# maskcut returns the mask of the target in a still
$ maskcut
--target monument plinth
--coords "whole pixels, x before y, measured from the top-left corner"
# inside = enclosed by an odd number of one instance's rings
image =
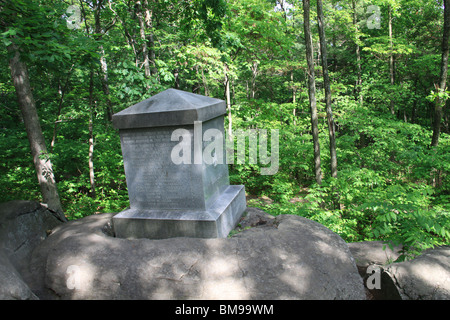
[[[130,207],[113,217],[113,225],[116,236],[122,238],[146,238],[157,239],[175,237],[187,237],[210,238],[225,237],[234,228],[246,207],[244,186],[229,185],[228,169],[225,158],[224,117],[226,110],[225,101],[173,89],[169,89],[113,115],[113,124],[119,131],[130,203]]]

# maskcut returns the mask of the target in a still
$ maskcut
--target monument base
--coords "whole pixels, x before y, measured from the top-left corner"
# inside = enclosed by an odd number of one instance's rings
[[[211,206],[210,208],[205,211],[185,210],[150,210],[130,208],[119,213],[113,217],[113,226],[117,238],[137,239],[139,238],[160,239],[179,237],[212,238],[226,238],[231,230],[235,227],[246,208],[245,189],[243,185],[233,185],[227,187],[224,191]]]

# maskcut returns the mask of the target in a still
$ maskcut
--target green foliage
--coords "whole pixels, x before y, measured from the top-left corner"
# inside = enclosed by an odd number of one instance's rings
[[[120,140],[117,132],[108,126],[106,131],[97,134],[95,138],[95,156],[94,160],[95,168],[96,190],[97,195],[96,198],[92,198],[89,193],[90,188],[89,181],[89,173],[87,169],[88,156],[86,151],[88,148],[87,142],[81,143],[76,141],[64,140],[55,145],[54,156],[55,172],[64,174],[57,176],[58,186],[63,202],[66,205],[65,210],[67,216],[72,219],[80,218],[94,213],[107,212],[118,212],[129,206],[126,185],[126,181],[123,166],[123,161],[120,149]],[[67,128],[70,130],[74,128]]]
[[[434,150],[427,147],[431,133],[420,126],[392,120],[376,113],[360,110],[359,114],[351,114],[351,121],[347,121],[346,116],[340,117],[340,123],[345,127],[338,136],[340,169],[338,179],[326,178],[320,186],[314,185],[310,188],[307,195],[302,197],[300,201],[280,201],[265,207],[272,214],[288,213],[300,215],[319,222],[341,235],[347,241],[383,240],[392,245],[403,244],[405,251],[401,259],[410,258],[427,248],[450,243],[450,215],[448,179],[450,173],[448,164],[450,147],[449,137],[445,135],[442,144]],[[431,179],[440,179],[436,187],[429,184],[431,172]],[[340,205],[339,210],[333,207],[337,198]],[[439,178],[435,177],[439,171]]]

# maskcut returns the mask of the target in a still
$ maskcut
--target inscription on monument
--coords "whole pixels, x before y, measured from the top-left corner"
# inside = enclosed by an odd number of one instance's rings
[[[123,132],[121,136],[122,150],[124,157],[125,172],[126,174],[131,206],[139,208],[166,209],[172,209],[197,208],[201,203],[197,200],[195,186],[196,180],[191,174],[191,170],[183,169],[171,162],[170,157],[171,150],[176,143],[170,141],[171,130],[167,128],[156,130],[150,127],[149,129],[127,130]]]

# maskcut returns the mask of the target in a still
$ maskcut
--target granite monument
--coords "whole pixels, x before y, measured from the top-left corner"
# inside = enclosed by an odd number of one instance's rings
[[[130,207],[113,217],[113,226],[117,238],[143,238],[158,239],[176,237],[223,238],[235,227],[246,207],[245,190],[243,185],[230,185],[228,170],[225,158],[224,119],[226,108],[224,101],[217,99],[174,89],[169,89],[113,115],[113,125],[119,129]]]

